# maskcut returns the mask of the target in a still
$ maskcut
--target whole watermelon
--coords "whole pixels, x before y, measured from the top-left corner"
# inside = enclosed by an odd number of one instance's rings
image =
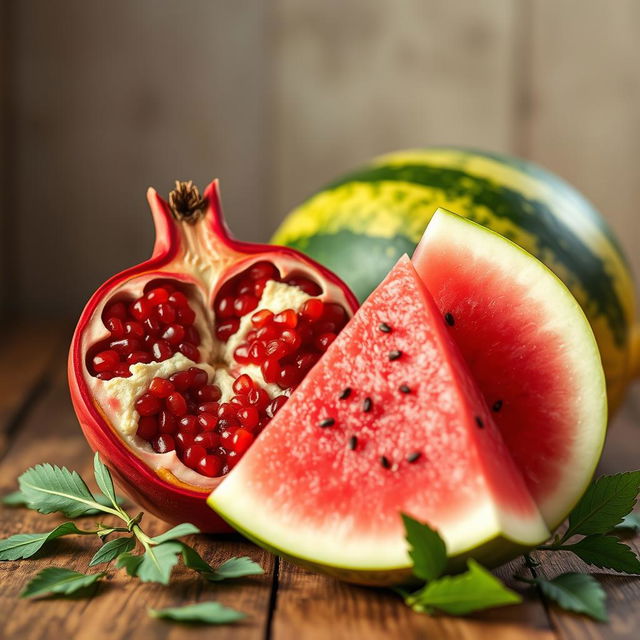
[[[618,405],[629,381],[638,370],[640,337],[635,325],[635,290],[629,267],[619,244],[604,219],[578,191],[553,174],[531,163],[505,155],[458,148],[430,148],[395,152],[375,159],[369,164],[334,181],[295,209],[277,230],[271,241],[298,249],[330,268],[345,280],[362,301],[376,287],[403,253],[411,254],[431,217],[438,207],[449,209],[506,236],[540,259],[560,277],[571,290],[588,317],[599,345],[607,378],[610,409]]]

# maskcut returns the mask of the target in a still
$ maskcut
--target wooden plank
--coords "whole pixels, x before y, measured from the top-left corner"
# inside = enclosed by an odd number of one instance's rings
[[[399,3],[371,2],[347,3],[336,0],[305,4],[294,0],[277,0],[273,25],[275,50],[274,73],[274,193],[276,217],[274,224],[293,206],[335,176],[366,161],[371,156],[396,149],[441,144],[457,144],[503,151],[511,151],[515,113],[513,80],[517,75],[517,36],[518,4],[507,0],[481,0],[471,3],[440,2],[436,0],[409,0]]]
[[[297,567],[281,560],[276,605],[272,625],[273,640],[296,640],[300,638],[312,638],[316,640],[350,640],[354,638],[366,638],[370,640],[400,638],[404,640],[430,638],[449,640],[490,638],[509,640],[550,640],[556,637],[551,627],[544,609],[533,593],[529,592],[523,604],[479,613],[465,618],[421,615],[413,612],[391,591],[353,586]],[[499,575],[518,591],[522,592],[522,585],[512,579],[512,573],[525,571],[523,560],[519,559],[501,568]]]
[[[87,572],[89,559],[98,547],[96,540],[85,538],[59,540],[52,552],[39,559],[0,563],[0,610],[12,614],[0,616],[0,636],[5,640],[43,640],[51,638],[53,628],[58,636],[84,640],[124,640],[132,637],[181,639],[199,637],[202,631],[195,628],[186,628],[150,618],[146,612],[147,607],[159,608],[215,599],[248,613],[247,621],[235,626],[222,627],[215,631],[216,637],[249,640],[263,638],[270,603],[273,561],[270,555],[234,535],[219,539],[209,536],[193,537],[196,548],[208,561],[217,563],[234,555],[249,555],[267,570],[264,576],[247,578],[232,584],[209,584],[183,568],[178,568],[170,585],[143,584],[126,576],[124,572],[111,569],[110,578],[91,599],[24,601],[17,597],[27,581],[41,569],[53,565]],[[64,363],[60,362],[51,388],[30,413],[0,465],[0,492],[13,490],[16,477],[28,466],[46,461],[76,469],[88,480],[91,476],[92,456],[82,436],[69,401]],[[0,507],[0,537],[22,532],[49,530],[61,520],[55,516],[42,516],[26,510]],[[153,536],[168,527],[148,514],[144,520],[145,530]],[[94,524],[91,518],[78,519],[78,524],[87,528]]]
[[[640,6],[636,0],[618,0],[614,3],[603,0],[565,0],[561,2],[529,2],[531,51],[529,57],[531,67],[527,72],[531,77],[529,119],[522,124],[527,128],[528,156],[555,171],[582,190],[608,218],[616,231],[636,273],[640,273],[640,227],[637,223],[637,203],[640,198],[640,183],[637,179],[637,168],[640,162],[640,50],[637,45],[637,35],[640,28]]]
[[[231,229],[248,239],[265,239],[268,235],[267,217],[263,214],[267,201],[265,95],[268,79],[264,49],[267,4],[243,0],[192,0],[188,3],[113,0],[107,12],[103,2],[82,0],[53,3],[47,0],[24,0],[15,4],[16,22],[14,61],[16,117],[15,127],[16,201],[16,275],[14,299],[25,315],[75,314],[98,285],[111,275],[150,256],[153,230],[144,194],[150,184],[167,196],[176,179],[192,179],[202,187],[214,177],[220,177]]]

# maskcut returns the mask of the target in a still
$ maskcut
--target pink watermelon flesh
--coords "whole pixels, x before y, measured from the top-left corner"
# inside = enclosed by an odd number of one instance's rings
[[[549,535],[536,506],[464,362],[435,303],[405,255],[365,303],[234,470],[210,498],[210,504],[232,524],[272,549],[317,565],[328,565],[360,570],[381,570],[408,565],[400,512],[405,512],[440,529],[452,556],[501,536],[523,544],[537,544]],[[380,330],[381,322],[391,327],[390,333]]]
[[[597,349],[586,319],[567,290],[555,277],[521,249],[474,224],[441,209],[434,217],[412,259],[419,275],[433,296],[442,316],[449,319],[448,331],[460,350],[475,382],[483,395],[513,459],[523,475],[529,490],[551,529],[560,522],[580,496],[593,471],[602,443],[606,408],[600,379],[602,375]],[[530,269],[539,270],[532,278],[526,271]],[[504,249],[509,254],[506,259],[499,256]]]

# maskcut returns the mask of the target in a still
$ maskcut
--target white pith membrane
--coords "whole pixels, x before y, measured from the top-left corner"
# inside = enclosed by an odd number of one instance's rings
[[[257,307],[241,318],[239,330],[225,342],[219,341],[214,334],[213,291],[217,289],[218,277],[206,287],[202,284],[211,273],[193,261],[185,260],[182,267],[192,279],[184,280],[177,278],[175,270],[132,278],[115,290],[96,307],[92,321],[88,323],[82,337],[82,353],[88,353],[92,347],[108,338],[109,332],[102,320],[103,311],[110,303],[120,300],[136,300],[148,290],[150,281],[165,281],[176,285],[189,299],[190,306],[197,313],[194,325],[200,333],[200,362],[194,362],[178,352],[163,362],[140,363],[130,366],[132,376],[126,378],[118,377],[104,382],[91,374],[84,363],[83,374],[92,396],[108,422],[113,426],[127,446],[152,469],[166,469],[178,480],[203,490],[210,490],[220,482],[223,477],[206,477],[189,468],[179,459],[175,450],[161,454],[153,451],[151,444],[136,435],[139,416],[134,407],[135,400],[147,390],[153,377],[167,378],[174,373],[194,366],[206,371],[209,377],[208,383],[218,385],[223,393],[220,402],[226,402],[233,396],[232,383],[240,373],[246,373],[266,391],[270,398],[289,394],[276,384],[266,383],[259,366],[251,364],[238,364],[233,358],[233,352],[252,328],[251,316],[262,308],[278,313],[287,309],[299,310],[303,303],[312,297],[297,286],[271,280],[266,285]],[[286,259],[274,259],[270,256],[258,255],[254,259],[244,262],[239,272],[249,268],[252,264],[266,260],[276,265],[283,279],[295,273],[321,283],[322,293],[314,297],[322,301],[336,302],[349,309],[344,295],[337,285],[319,280],[313,272],[301,268],[299,263]]]
[[[483,553],[495,563],[494,542],[532,547],[548,538],[549,532],[492,421],[490,412],[463,368],[458,368],[456,351],[443,327],[441,317],[405,256],[364,304],[255,444],[208,500],[209,504],[231,524],[274,551],[318,566],[346,571],[343,577],[359,582],[358,572],[391,572],[411,567],[400,518],[401,510],[424,520],[424,505],[440,504],[438,477],[445,492],[443,510],[433,522],[446,542],[450,557],[475,550],[473,555],[482,561]],[[400,382],[387,373],[393,365],[366,356],[360,364],[351,355],[362,349],[377,349],[382,335],[378,324],[392,316],[390,338],[415,367],[404,371],[420,378],[415,383],[438,402],[426,419],[384,414],[386,404],[369,425],[359,409],[365,392],[381,398]],[[382,445],[376,434],[382,432],[396,456],[381,467],[380,451],[366,449]],[[465,461],[429,459],[441,448],[444,457],[447,442],[454,442],[453,450],[465,456]],[[430,339],[401,326],[402,317],[426,319],[421,329]],[[337,389],[325,387],[332,382],[353,388],[348,400],[337,400]],[[404,456],[419,446],[419,437],[426,452],[414,465]],[[328,414],[336,417],[336,422],[324,430],[318,420]],[[350,434],[357,434],[362,447],[356,451],[347,445]],[[432,379],[423,375],[429,370],[439,372]],[[514,489],[499,485],[506,478]],[[284,445],[284,434],[295,446]],[[399,419],[408,428],[397,429]],[[470,469],[475,470],[472,477],[464,474]],[[379,575],[374,581],[385,583]]]
[[[446,257],[447,268],[455,275],[457,268],[456,261],[462,260],[465,268],[472,269],[468,262],[477,260],[480,270],[483,264],[499,265],[506,273],[510,283],[520,288],[522,299],[536,314],[537,319],[543,318],[543,324],[538,324],[538,331],[556,339],[553,357],[560,356],[568,373],[559,383],[562,387],[563,401],[570,410],[573,428],[567,446],[568,456],[564,459],[558,459],[555,468],[561,476],[552,493],[537,501],[541,514],[551,531],[561,523],[585,491],[592,477],[601,454],[607,427],[607,399],[604,373],[600,355],[593,332],[583,311],[569,290],[559,278],[541,262],[520,247],[496,233],[469,220],[443,209],[437,209],[412,259],[427,286],[431,286],[428,275],[430,262],[436,252]],[[438,304],[437,291],[431,290]],[[535,497],[535,486],[530,486],[531,492]],[[456,256],[456,247],[464,251]]]

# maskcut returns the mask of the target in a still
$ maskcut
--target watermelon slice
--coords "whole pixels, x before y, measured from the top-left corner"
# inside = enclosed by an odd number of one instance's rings
[[[372,294],[230,475],[211,495],[208,503],[233,526],[264,547],[298,562],[352,581],[371,584],[399,583],[410,576],[410,564],[400,514],[405,512],[438,528],[446,542],[449,555],[459,560],[470,554],[492,566],[547,539],[549,532],[535,503],[494,422],[492,414],[474,382],[438,308],[406,255]]]
[[[588,321],[571,293],[553,273],[521,248],[496,233],[440,208],[435,214],[413,256],[413,263],[449,324],[449,329],[489,407],[506,444],[549,528],[554,529],[565,517],[586,489],[601,453],[606,427],[607,411],[603,372],[598,349]]]

